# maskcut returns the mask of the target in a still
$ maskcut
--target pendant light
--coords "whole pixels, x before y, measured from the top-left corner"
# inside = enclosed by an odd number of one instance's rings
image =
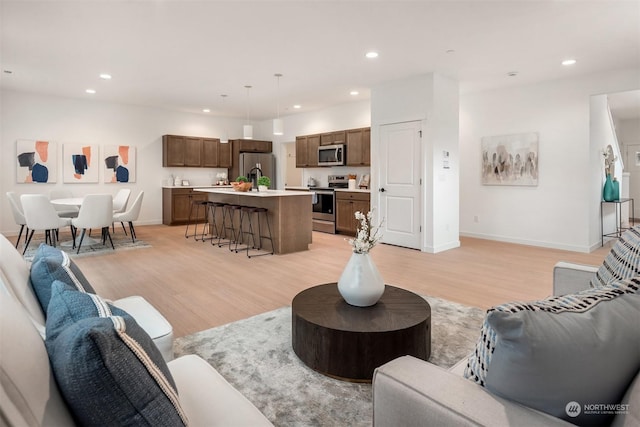
[[[243,127],[243,138],[246,139],[253,139],[253,127],[250,123],[249,102],[249,97],[250,89],[253,87],[249,85],[244,86],[247,90],[247,94],[246,117],[246,123]]]
[[[228,144],[228,139],[227,124],[225,120],[224,126],[220,140],[220,143],[224,144]],[[227,97],[226,93],[221,95],[222,99],[222,111],[224,111],[224,103],[226,97]]]
[[[277,118],[273,120],[273,134],[276,135],[283,135],[283,122],[279,115],[279,85],[280,77],[282,77],[282,74],[276,74],[274,75],[277,79]]]

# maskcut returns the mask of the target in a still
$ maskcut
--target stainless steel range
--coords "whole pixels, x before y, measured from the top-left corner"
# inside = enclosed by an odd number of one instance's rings
[[[312,217],[313,223],[313,230],[318,231],[335,234],[335,194],[334,190],[337,188],[348,188],[348,175],[328,175],[328,187],[323,187],[315,186],[309,187],[309,190],[315,193],[313,207]]]

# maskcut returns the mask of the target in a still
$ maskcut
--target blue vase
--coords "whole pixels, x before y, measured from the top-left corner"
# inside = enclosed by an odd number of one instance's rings
[[[610,174],[607,174],[603,190],[603,197],[604,201],[610,202],[616,200],[615,197],[615,190],[613,182],[611,178]]]
[[[616,201],[620,200],[620,194],[619,181],[614,177],[612,181],[614,190],[614,200]]]

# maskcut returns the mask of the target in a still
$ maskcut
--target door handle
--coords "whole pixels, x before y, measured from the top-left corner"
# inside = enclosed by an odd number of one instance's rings
[[[379,192],[385,192],[386,191],[385,188],[383,188],[383,187],[379,189]]]

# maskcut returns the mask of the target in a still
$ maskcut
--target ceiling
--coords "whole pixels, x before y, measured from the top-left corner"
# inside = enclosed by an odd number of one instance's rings
[[[369,98],[370,88],[388,81],[434,72],[458,79],[462,93],[571,77],[609,70],[640,68],[640,2],[636,1],[361,1],[160,1],[16,1],[0,0],[0,87],[4,89],[149,106],[204,114],[201,109],[209,107],[211,115],[259,120],[275,117],[278,108],[282,116]],[[568,67],[560,65],[562,60],[575,57],[577,64]],[[377,59],[364,58],[371,49],[380,53]],[[100,80],[99,73],[111,73],[112,80]],[[93,96],[84,92],[88,87],[97,90]],[[283,73],[279,86],[274,73]],[[360,91],[356,97],[348,93],[353,90]]]

